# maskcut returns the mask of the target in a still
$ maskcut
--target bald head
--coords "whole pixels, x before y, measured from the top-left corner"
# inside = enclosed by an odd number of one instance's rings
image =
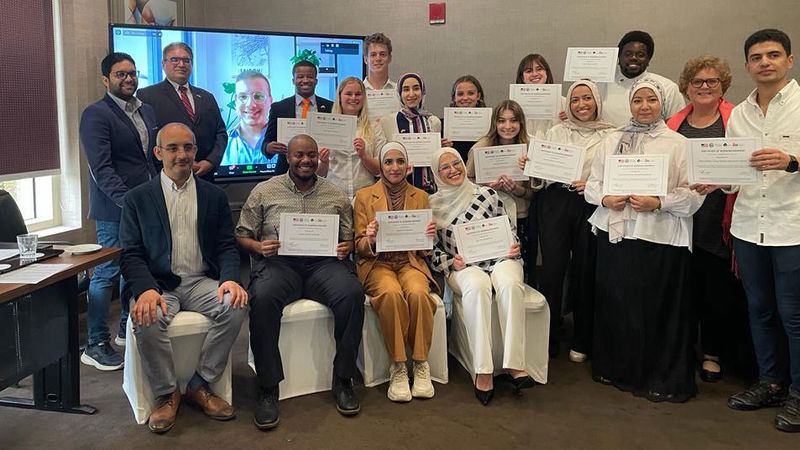
[[[292,153],[293,149],[299,149],[308,150],[312,149],[316,151],[318,150],[318,146],[315,140],[310,136],[306,134],[298,134],[289,140],[287,147],[287,153],[290,154]]]
[[[173,122],[165,125],[160,129],[157,135],[156,144],[157,146],[161,147],[164,140],[163,137],[166,133],[171,133],[173,129],[181,129],[187,132],[191,135],[192,144],[196,144],[196,139],[194,134],[192,130],[186,125],[182,123],[178,122]]]
[[[292,138],[288,144],[287,156],[287,161],[289,165],[289,173],[296,184],[310,182],[314,179],[314,175],[318,166],[318,146],[315,140],[310,136],[303,133]]]

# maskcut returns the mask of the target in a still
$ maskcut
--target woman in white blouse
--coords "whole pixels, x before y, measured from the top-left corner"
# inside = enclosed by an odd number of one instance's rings
[[[702,204],[703,197],[689,189],[683,137],[665,126],[663,114],[663,91],[658,82],[645,77],[632,85],[630,96],[631,122],[606,137],[597,149],[585,191],[586,201],[599,206],[589,220],[597,236],[598,255],[593,354],[593,378],[599,382],[613,385],[653,401],[683,402],[696,394],[692,348],[690,288],[689,282],[692,216]],[[630,155],[635,159],[650,155],[666,155],[668,171],[666,196],[625,195],[603,195],[604,173],[607,155]]]
[[[448,284],[453,290],[461,294],[461,301],[469,344],[472,351],[475,377],[475,395],[483,405],[487,405],[493,397],[493,377],[494,369],[492,355],[491,327],[492,288],[496,291],[499,318],[503,335],[503,368],[507,369],[516,391],[533,386],[535,381],[524,371],[525,363],[524,349],[525,337],[524,285],[519,242],[512,244],[506,257],[466,264],[458,250],[453,232],[454,225],[506,215],[503,202],[494,190],[485,186],[475,185],[467,179],[463,160],[455,149],[446,147],[435,152],[431,160],[431,167],[439,190],[428,199],[437,225],[437,238],[434,248],[431,263],[433,269],[444,274]],[[511,222],[512,233],[516,225]]]
[[[341,149],[333,150],[326,148],[321,148],[319,154],[319,163],[317,174],[326,178],[343,189],[350,199],[354,198],[356,190],[372,185],[375,181],[380,169],[380,164],[377,158],[380,149],[386,142],[382,129],[378,123],[374,123],[369,120],[366,99],[366,90],[362,81],[354,77],[347,77],[341,81],[338,87],[332,113],[357,116],[357,129],[352,149]]]

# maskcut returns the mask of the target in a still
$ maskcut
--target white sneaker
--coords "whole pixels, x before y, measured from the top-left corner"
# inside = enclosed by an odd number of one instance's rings
[[[588,355],[574,350],[570,350],[569,355],[569,360],[573,362],[580,363],[584,362],[588,359]]]
[[[420,362],[414,361],[413,367],[414,371],[414,380],[411,392],[412,396],[418,398],[432,398],[435,392],[431,381],[429,365],[427,361],[422,361]]]
[[[117,336],[114,338],[114,342],[117,346],[121,347],[124,347],[126,344],[126,340],[124,337]]]
[[[396,402],[409,402],[413,398],[409,386],[409,381],[408,374],[405,362],[393,362],[389,368],[390,376],[389,386],[387,394],[390,400]]]

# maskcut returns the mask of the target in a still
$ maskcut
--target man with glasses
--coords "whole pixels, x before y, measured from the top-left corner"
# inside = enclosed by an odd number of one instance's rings
[[[221,162],[221,166],[248,164],[271,164],[273,169],[277,160],[277,156],[267,159],[261,151],[266,131],[267,115],[272,103],[271,90],[268,79],[261,72],[250,70],[241,73],[236,79],[234,99],[238,120],[238,126],[231,130],[227,147]]]
[[[166,46],[162,53],[162,67],[167,79],[154,85],[142,89],[137,95],[142,101],[151,105],[155,110],[158,126],[162,127],[168,123],[177,122],[186,124],[195,134],[198,148],[197,155],[193,168],[195,174],[208,181],[213,181],[214,171],[219,165],[227,144],[228,136],[217,102],[211,93],[189,83],[193,65],[193,51],[187,44],[182,42],[175,42]]]
[[[112,53],[105,57],[101,64],[102,81],[108,93],[99,101],[89,106],[83,111],[79,128],[80,139],[89,167],[89,209],[88,218],[96,223],[97,242],[104,247],[120,247],[119,226],[123,198],[129,190],[149,180],[155,173],[151,149],[156,139],[157,126],[153,109],[136,98],[134,94],[138,86],[138,75],[134,60],[126,53]],[[120,276],[120,269],[117,261],[110,261],[96,267],[90,282],[88,293],[88,344],[81,358],[83,363],[104,371],[121,369],[124,359],[110,346],[110,332],[108,324],[108,311],[114,283],[120,283],[121,315],[119,330],[115,342],[119,345],[124,345],[129,306],[124,280]]]
[[[129,281],[135,301],[131,316],[144,371],[156,400],[148,425],[151,432],[162,433],[172,428],[181,398],[174,368],[171,343],[167,328],[179,311],[195,311],[209,318],[211,325],[205,337],[196,371],[186,386],[184,398],[215,420],[228,420],[234,418],[234,409],[227,401],[214,394],[210,386],[220,379],[226,368],[231,348],[239,332],[247,311],[248,295],[239,283],[239,255],[234,237],[231,212],[224,192],[219,188],[192,175],[192,167],[197,149],[193,133],[184,123],[170,123],[159,130],[153,153],[164,166],[159,176],[133,190],[125,197],[120,228],[120,238],[123,250],[120,262],[122,273]]]

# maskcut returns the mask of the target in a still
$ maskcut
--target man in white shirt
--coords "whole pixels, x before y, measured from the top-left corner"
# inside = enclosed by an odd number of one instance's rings
[[[618,67],[615,74],[615,79],[613,83],[604,83],[600,86],[603,91],[603,119],[619,126],[627,124],[631,117],[629,98],[629,91],[634,82],[646,76],[659,82],[663,89],[664,97],[663,107],[666,117],[671,117],[685,106],[685,102],[676,83],[660,75],[646,71],[654,52],[654,41],[648,33],[643,31],[630,31],[623,36],[619,43]]]
[[[383,89],[396,90],[396,83],[389,79],[389,68],[392,58],[392,47],[391,40],[382,33],[376,33],[366,37],[364,41],[365,54],[364,55],[364,61],[368,68],[368,74],[364,81],[366,90],[379,90]]]
[[[800,152],[800,88],[794,79],[788,80],[787,74],[794,64],[789,37],[780,30],[766,29],[754,33],[745,41],[746,68],[757,87],[742,103],[735,107],[728,122],[727,137],[760,137],[764,148],[754,152],[750,159],[751,165],[761,172],[759,185],[740,186],[733,214],[731,233],[734,237],[734,246],[743,284],[747,293],[751,330],[759,368],[759,382],[750,388],[729,398],[728,407],[739,410],[751,410],[785,403],[785,407],[776,415],[775,425],[781,431],[800,432],[800,219],[800,179],[797,156]],[[779,366],[779,343],[782,339],[781,324],[788,338],[790,361],[790,380]]]

